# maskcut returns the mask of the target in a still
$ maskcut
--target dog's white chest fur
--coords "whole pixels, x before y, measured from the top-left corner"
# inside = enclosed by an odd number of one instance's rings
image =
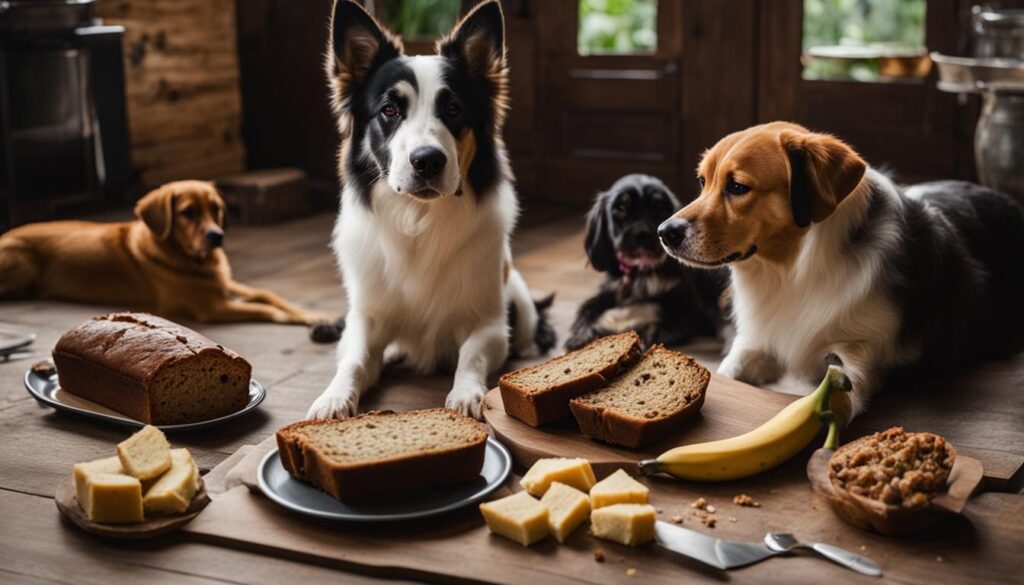
[[[907,360],[915,350],[898,343],[902,315],[886,293],[880,274],[886,254],[899,243],[899,226],[894,219],[886,219],[892,223],[874,228],[880,235],[877,247],[850,255],[846,242],[849,232],[866,214],[866,202],[852,198],[824,223],[814,225],[802,242],[796,261],[791,266],[781,267],[754,259],[732,268],[733,306],[737,335],[733,346],[720,368],[720,372],[756,384],[769,383],[788,371],[809,383],[817,382],[825,372],[827,354],[835,353],[843,358],[848,374],[864,388],[873,389],[878,366],[894,365]],[[898,195],[887,179],[868,171],[881,196],[890,197],[898,205]],[[855,407],[862,408],[868,396],[859,392],[855,381]]]
[[[505,311],[503,266],[508,256],[508,237],[516,211],[516,201],[510,189],[501,188],[479,204],[470,193],[461,197],[448,196],[432,202],[421,202],[378,185],[373,201],[373,210],[367,210],[348,191],[335,229],[333,246],[339,262],[350,307],[374,318],[414,367],[427,372],[440,364],[453,363],[458,347],[469,333],[482,322],[500,317]]]

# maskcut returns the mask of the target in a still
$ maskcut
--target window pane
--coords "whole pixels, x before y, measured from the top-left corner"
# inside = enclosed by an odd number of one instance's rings
[[[451,29],[458,19],[462,0],[377,0],[379,8],[378,14],[384,24],[390,29],[405,39],[423,39],[436,38],[444,35]]]
[[[580,0],[579,7],[578,40],[578,51],[580,55],[599,54],[630,54],[655,52],[657,44],[656,22],[657,18],[657,7],[656,0]]]
[[[924,45],[926,0],[804,0],[803,44],[805,65],[803,78],[848,79],[871,81],[889,77],[919,77],[927,73],[928,62]]]

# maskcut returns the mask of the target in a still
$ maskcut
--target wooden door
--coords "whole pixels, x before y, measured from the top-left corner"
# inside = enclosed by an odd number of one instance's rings
[[[539,178],[546,193],[556,200],[579,202],[626,173],[643,172],[659,176],[671,186],[679,186],[680,126],[680,65],[679,2],[657,2],[656,28],[658,44],[650,54],[601,54],[581,55],[578,50],[579,1],[536,2],[539,88],[537,117],[540,128],[538,151]]]

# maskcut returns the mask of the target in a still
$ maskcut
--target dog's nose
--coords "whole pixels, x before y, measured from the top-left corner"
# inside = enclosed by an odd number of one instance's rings
[[[218,230],[209,230],[206,234],[206,239],[211,248],[219,247],[223,244],[224,236],[223,232]]]
[[[444,153],[439,148],[423,146],[415,149],[410,155],[410,161],[414,169],[419,176],[423,178],[428,179],[435,177],[444,169],[447,159]]]
[[[672,217],[663,222],[658,229],[658,234],[663,243],[667,246],[676,247],[685,239],[690,226],[688,221]]]

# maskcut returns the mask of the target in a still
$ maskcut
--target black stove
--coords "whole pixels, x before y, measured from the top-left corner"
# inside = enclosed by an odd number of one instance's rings
[[[125,105],[125,84],[122,47],[123,26],[104,26],[94,15],[95,0],[0,0],[0,209],[0,228],[52,217],[65,211],[121,195],[132,177]]]

